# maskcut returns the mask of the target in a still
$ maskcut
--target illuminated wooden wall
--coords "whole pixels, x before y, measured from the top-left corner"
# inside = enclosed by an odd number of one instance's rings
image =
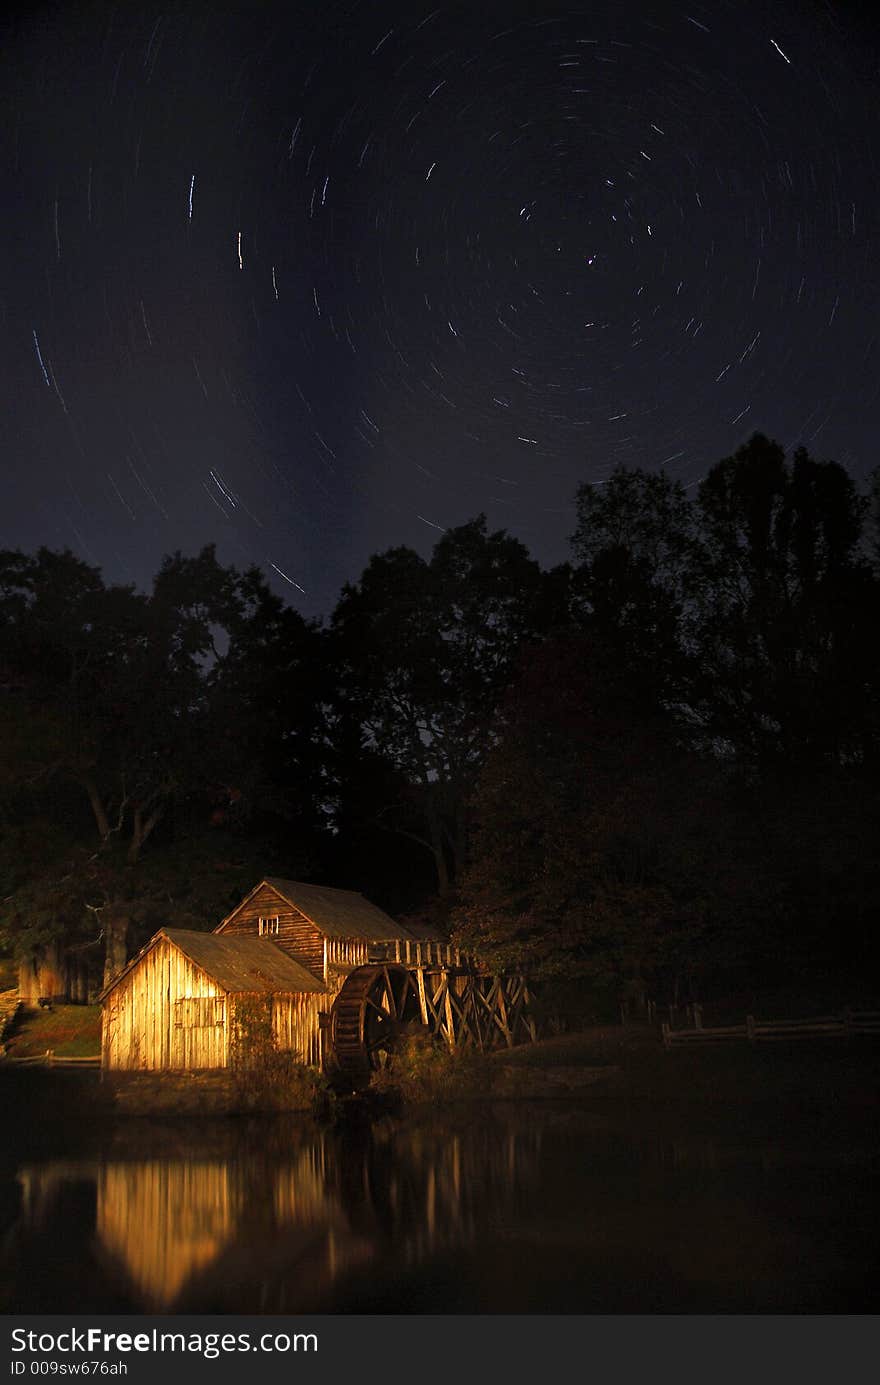
[[[195,964],[170,940],[161,936],[105,999],[102,1017],[102,1065],[112,1069],[208,1069],[228,1066],[236,994],[230,995],[201,968]],[[292,1052],[298,1061],[319,1066],[321,1060],[319,1010],[328,1006],[329,998],[318,993],[281,993],[272,996],[273,1030],[279,1049]]]

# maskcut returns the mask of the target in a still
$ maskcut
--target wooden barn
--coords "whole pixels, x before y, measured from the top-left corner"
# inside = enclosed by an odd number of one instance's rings
[[[314,976],[274,944],[249,937],[225,937],[190,930],[166,929],[160,930],[102,993],[102,1062],[105,1067],[120,1069],[198,1069],[224,1067],[229,1065],[236,1024],[236,1008],[243,1002],[256,1000],[270,1005],[273,1034],[278,1047],[295,1053],[301,1062],[320,1063],[318,1011],[326,1000],[326,987]]]
[[[323,1061],[323,1036],[332,1002],[349,973],[383,947],[411,940],[412,935],[358,893],[267,877],[210,933],[170,928],[159,931],[102,992],[102,1064],[113,1069],[187,1069],[223,1067],[229,1065],[237,1005],[249,998],[271,1002],[273,1031],[278,1048],[293,1053],[300,1062],[320,1066]]]

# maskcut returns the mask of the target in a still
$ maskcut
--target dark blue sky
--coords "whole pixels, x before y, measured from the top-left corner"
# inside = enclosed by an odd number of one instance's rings
[[[690,486],[756,429],[842,462],[861,478],[876,464],[880,106],[877,33],[855,7],[799,3],[425,3],[28,6],[3,32],[5,281],[2,322],[5,434],[0,495],[0,545],[70,547],[114,579],[146,584],[166,552],[216,541],[223,561],[261,565],[275,588],[306,614],[326,614],[372,553],[401,542],[427,552],[441,531],[484,511],[547,564],[566,558],[577,484],[602,480],[617,463],[666,468]]]

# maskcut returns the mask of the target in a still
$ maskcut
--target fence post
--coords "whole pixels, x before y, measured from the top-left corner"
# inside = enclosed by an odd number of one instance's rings
[[[750,1043],[754,1043],[756,1040],[756,1026],[754,1017],[751,1015],[747,1015],[746,1022],[747,1037]]]
[[[668,1050],[671,1046],[670,1037],[670,1025],[664,1020],[661,1025],[661,1029],[664,1048]]]
[[[702,1023],[702,1008],[700,1004],[695,1002],[693,1006],[694,1025],[696,1029],[701,1030],[703,1026]]]
[[[853,1033],[852,1014],[850,1007],[848,1006],[843,1009],[842,1017],[844,1028],[844,1034],[846,1038],[851,1038]]]

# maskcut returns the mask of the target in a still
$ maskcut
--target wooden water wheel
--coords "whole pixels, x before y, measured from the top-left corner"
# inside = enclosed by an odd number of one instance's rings
[[[377,964],[358,967],[346,979],[331,1009],[330,1026],[330,1070],[341,1080],[355,1090],[366,1087],[373,1073],[387,1067],[401,1041],[405,1038],[424,1031],[418,992],[412,972],[398,964]]]

